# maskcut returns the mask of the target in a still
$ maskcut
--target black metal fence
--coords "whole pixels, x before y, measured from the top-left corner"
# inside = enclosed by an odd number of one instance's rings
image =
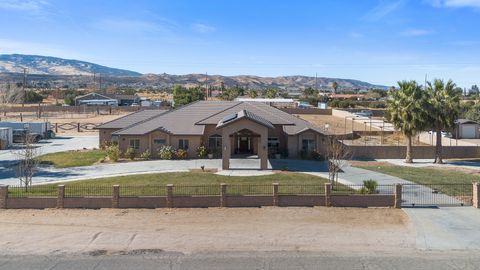
[[[402,184],[402,206],[407,207],[436,206],[472,206],[473,188],[472,184]]]

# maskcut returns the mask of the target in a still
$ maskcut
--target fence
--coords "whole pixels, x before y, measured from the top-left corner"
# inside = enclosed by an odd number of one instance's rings
[[[21,186],[0,186],[0,208],[110,208],[150,208],[173,207],[250,207],[273,206],[331,206],[354,207],[400,207],[401,185],[380,186],[373,192],[368,192],[360,185],[331,185],[330,183],[314,185],[281,185],[273,182],[273,184],[211,185],[131,185],[119,186],[79,184],[65,185],[42,185],[25,188]]]
[[[475,192],[473,192],[474,188],[477,185],[465,184],[404,184],[402,194],[403,201],[401,205],[405,207],[432,206],[471,206],[473,203],[473,199]]]

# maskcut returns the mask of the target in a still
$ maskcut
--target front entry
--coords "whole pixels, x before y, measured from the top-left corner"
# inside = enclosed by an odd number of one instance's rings
[[[248,136],[239,136],[237,137],[238,143],[237,141],[238,149],[238,154],[252,154],[251,142],[251,138]]]

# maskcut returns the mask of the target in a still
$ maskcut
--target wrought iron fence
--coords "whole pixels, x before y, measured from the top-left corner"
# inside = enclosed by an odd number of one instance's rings
[[[402,206],[413,206],[411,207],[420,206],[467,206],[472,205],[473,189],[472,184],[402,184]]]
[[[237,184],[233,185],[228,185],[227,190],[227,194],[230,195],[273,195],[273,185],[271,184]]]
[[[30,186],[26,187],[22,185],[11,185],[8,189],[8,197],[15,198],[37,197],[41,198],[42,197],[56,197],[57,195],[58,189],[57,191],[57,186],[53,185],[46,185]]]

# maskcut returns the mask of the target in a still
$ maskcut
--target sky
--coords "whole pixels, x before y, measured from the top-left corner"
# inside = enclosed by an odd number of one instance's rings
[[[355,79],[388,86],[395,85],[397,81],[414,79],[423,84],[425,78],[451,79],[461,87],[469,87],[480,82],[480,0],[222,0],[134,0],[0,0],[0,54],[18,53],[43,55],[82,60],[113,67],[127,69],[145,73],[162,73],[177,74],[200,73],[227,75],[246,75],[271,76],[300,75]]]

